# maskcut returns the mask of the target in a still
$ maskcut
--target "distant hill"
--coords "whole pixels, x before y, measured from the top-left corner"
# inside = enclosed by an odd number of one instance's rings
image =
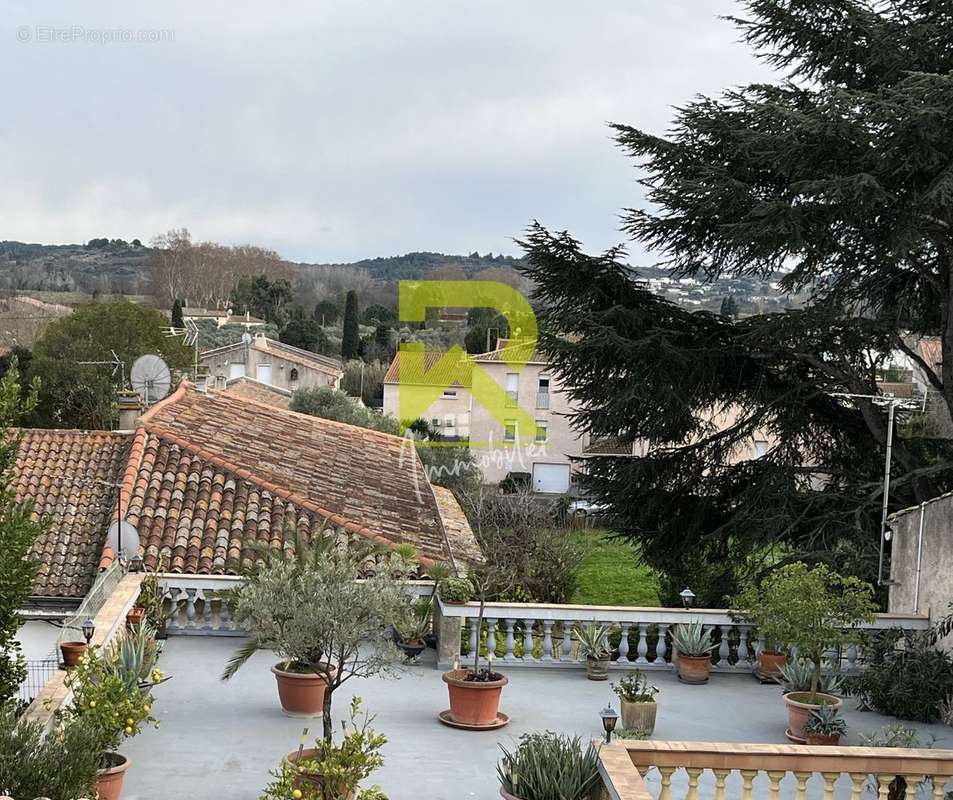
[[[485,256],[475,252],[467,256],[426,252],[413,252],[404,255],[366,259],[354,262],[337,264],[314,264],[304,263],[295,265],[303,269],[320,269],[326,267],[346,267],[364,270],[372,278],[383,281],[409,280],[422,278],[436,268],[443,267],[461,267],[468,278],[488,268],[515,268],[521,261],[511,256],[487,254]]]
[[[77,244],[61,245],[28,244],[15,241],[0,241],[0,290],[34,290],[52,292],[80,292],[88,294],[143,294],[147,288],[147,264],[152,251],[148,247],[117,240],[95,239],[88,245]]]

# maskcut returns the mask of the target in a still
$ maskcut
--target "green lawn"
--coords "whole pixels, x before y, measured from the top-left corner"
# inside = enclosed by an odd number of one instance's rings
[[[573,604],[600,605],[656,606],[660,603],[658,578],[652,569],[643,563],[637,548],[621,541],[609,539],[605,531],[597,530],[574,531],[570,534],[585,548],[587,554],[577,573],[578,584],[572,599]]]

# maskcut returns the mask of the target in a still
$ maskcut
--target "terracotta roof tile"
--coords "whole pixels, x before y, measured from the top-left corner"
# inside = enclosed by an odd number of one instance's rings
[[[423,370],[418,360],[404,358],[402,367],[402,352],[398,350],[383,379],[383,383],[425,384],[429,385],[435,383],[442,386],[458,385],[469,388],[472,380],[472,361],[462,356],[459,360],[448,356],[448,352],[428,351],[423,352]]]
[[[254,400],[283,409],[288,409],[292,392],[287,390],[264,383],[248,377],[244,376],[227,381],[225,388],[212,391],[221,391],[236,396]]]

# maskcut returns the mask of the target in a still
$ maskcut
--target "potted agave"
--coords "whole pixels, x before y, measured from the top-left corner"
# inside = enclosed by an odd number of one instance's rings
[[[712,641],[710,631],[699,621],[676,624],[672,630],[672,636],[678,679],[684,683],[697,685],[707,683],[709,679],[711,668],[711,653],[715,646]]]
[[[359,783],[384,764],[380,751],[388,739],[371,728],[373,717],[361,711],[362,699],[356,696],[351,699],[349,721],[342,721],[342,740],[339,745],[320,737],[313,746],[306,749],[304,735],[297,750],[286,755],[276,770],[270,773],[273,779],[260,796],[260,800],[336,800],[387,800],[378,787],[359,791]]]
[[[785,643],[811,665],[810,687],[802,691],[790,691],[782,696],[788,712],[787,738],[801,744],[806,741],[805,727],[813,712],[824,706],[841,707],[842,701],[837,697],[822,691],[822,668],[827,652],[861,641],[863,636],[859,626],[874,619],[873,587],[859,579],[840,575],[823,565],[811,567],[802,563],[793,563],[782,567],[763,581],[759,587],[751,587],[737,599],[736,604],[743,609],[742,616],[756,625],[762,637],[769,641]]]
[[[589,680],[604,681],[608,679],[608,667],[611,657],[608,640],[612,630],[612,626],[607,624],[600,624],[593,621],[583,625],[577,625],[574,630],[574,637],[578,644],[580,654],[586,658],[586,675]]]
[[[827,705],[813,710],[810,717],[804,727],[805,738],[808,745],[836,746],[840,744],[840,738],[846,735],[848,726],[844,718],[840,716],[838,707]]]
[[[514,751],[510,751],[501,745],[503,755],[497,764],[497,773],[501,784],[500,795],[505,800],[550,800],[555,797],[564,800],[588,800],[599,781],[599,754],[591,742],[584,743],[577,737],[571,738],[548,731],[544,733],[524,734]]]
[[[155,666],[156,649],[152,631],[144,625],[127,631],[106,649],[90,648],[84,653],[76,667],[66,676],[66,684],[73,694],[73,701],[64,714],[68,724],[75,721],[91,732],[99,754],[96,787],[99,800],[116,800],[120,797],[125,774],[130,765],[129,759],[118,752],[122,741],[138,734],[145,725],[159,725],[151,712],[152,704],[151,687],[163,681],[163,675]]]
[[[287,716],[322,717],[325,741],[330,742],[332,731],[331,705],[333,693],[345,682],[354,677],[366,678],[392,672],[404,659],[389,637],[390,621],[399,617],[407,599],[399,580],[385,570],[363,580],[357,580],[366,554],[334,547],[331,537],[312,543],[298,535],[295,554],[274,551],[264,556],[264,564],[236,589],[227,590],[234,605],[234,619],[247,630],[248,638],[228,662],[221,678],[227,682],[259,650],[274,651],[281,659],[270,668],[275,677],[282,709]]]
[[[659,691],[657,687],[649,684],[643,673],[639,669],[627,674],[616,684],[612,684],[612,689],[620,699],[623,728],[627,731],[645,737],[651,736],[655,727],[658,707],[655,698]]]
[[[393,624],[397,635],[397,645],[408,659],[417,658],[426,648],[426,638],[430,628],[432,607],[430,598],[421,598],[408,605]]]
[[[481,633],[477,634],[472,667],[461,669],[457,662],[453,669],[442,674],[442,678],[448,688],[450,708],[439,715],[441,721],[454,727],[476,730],[500,727],[509,721],[507,716],[498,711],[503,688],[508,684],[508,677],[492,669],[492,653],[487,653],[487,666],[481,669]],[[487,576],[474,576],[473,581],[468,581],[471,587],[475,587],[479,594],[480,601],[475,630],[482,632],[487,590],[489,583]],[[443,600],[444,592],[442,584],[440,592]]]

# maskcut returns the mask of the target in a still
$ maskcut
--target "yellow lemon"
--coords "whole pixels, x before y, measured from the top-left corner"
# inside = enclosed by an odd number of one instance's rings
[[[127,721],[127,725],[131,726],[132,725],[134,724],[134,720],[132,718],[128,718]]]
[[[151,706],[148,704],[144,704],[143,708],[144,712],[148,713],[150,710]]]
[[[126,727],[125,729],[125,733],[128,735],[132,735],[133,731],[133,728],[131,727]]]
[[[96,706],[96,702],[95,700],[91,700],[89,704],[90,708],[95,708]]]
[[[303,797],[302,793],[300,789],[294,789],[292,792],[292,798],[295,798],[295,800],[301,800],[299,799]]]

